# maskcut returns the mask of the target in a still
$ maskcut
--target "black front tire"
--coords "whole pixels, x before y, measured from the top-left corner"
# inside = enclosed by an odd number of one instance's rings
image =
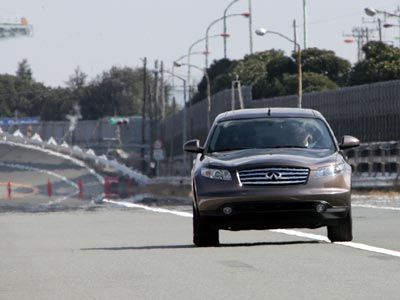
[[[340,220],[339,221],[337,225],[333,226],[329,226],[327,227],[328,237],[331,242],[346,242],[351,241],[353,240],[352,229],[352,224],[351,207],[348,214],[344,219]]]
[[[193,204],[193,242],[196,246],[201,247],[219,246],[219,233],[218,229],[212,227],[203,220],[201,218],[197,210]]]

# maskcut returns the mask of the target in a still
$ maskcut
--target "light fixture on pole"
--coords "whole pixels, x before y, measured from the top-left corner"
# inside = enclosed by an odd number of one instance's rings
[[[252,32],[253,34],[252,25],[252,9],[251,0],[248,0],[248,5],[249,9],[248,14],[249,12],[249,38],[250,54],[253,54],[253,49]],[[236,3],[240,1],[241,0],[233,0],[232,2],[228,4],[224,11],[223,18],[223,34],[227,33],[227,23],[226,21],[227,17],[227,13],[229,9],[230,8]],[[227,38],[230,36],[230,35],[224,36],[224,57],[226,60],[227,56]]]
[[[373,17],[377,15],[378,14],[384,15],[384,17],[397,17],[400,25],[400,15],[398,14],[385,11],[372,8],[368,7],[367,6],[364,10],[365,14],[371,17]],[[378,18],[379,25],[380,39],[381,40],[382,40],[381,25],[381,20]],[[385,24],[383,27],[385,28],[392,27],[392,26],[385,27]],[[400,38],[399,41],[400,43]],[[400,33],[399,34],[400,36]]]
[[[179,61],[184,58],[187,57],[187,63],[184,65],[187,65],[187,78],[186,82],[187,86],[187,96],[189,111],[189,135],[191,138],[192,134],[192,119],[191,98],[190,90],[191,76],[191,56],[196,53],[196,54],[200,52],[192,52],[193,48],[197,45],[206,40],[205,36],[202,38],[197,40],[193,43],[192,43],[188,49],[188,53],[174,61],[173,66],[173,68],[175,68],[177,63],[180,65]],[[214,34],[216,35],[209,36],[209,38],[214,38],[221,37],[224,35],[220,34]],[[204,54],[206,53],[202,52],[200,53]]]
[[[230,14],[217,19],[210,23],[206,30],[205,41],[205,67],[208,68],[209,64],[209,32],[212,27],[212,26],[221,21],[226,20],[226,18],[240,16],[248,18],[250,17],[250,13],[248,12],[243,12],[245,13],[235,14]],[[226,36],[227,33],[225,32],[220,35],[222,36]]]
[[[260,28],[255,31],[255,33],[259,36],[264,36],[267,34],[271,34],[279,36],[296,45],[297,49],[297,59],[298,79],[298,101],[297,106],[298,108],[302,108],[303,87],[302,86],[302,65],[301,48],[300,44],[295,41],[291,39],[285,35],[275,31],[271,31],[267,30],[264,28]]]

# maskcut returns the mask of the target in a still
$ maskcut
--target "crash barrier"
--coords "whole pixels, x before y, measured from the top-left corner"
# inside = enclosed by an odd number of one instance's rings
[[[361,188],[376,187],[392,187],[396,188],[400,187],[400,141],[392,141],[390,142],[385,142],[365,143],[361,144],[358,148],[347,150],[346,154],[353,170],[353,186]]]
[[[84,162],[90,167],[103,173],[112,173],[127,177],[134,181],[138,185],[146,184],[149,180],[149,178],[141,173],[126,166],[115,160],[110,160],[104,155],[98,156],[92,149],[83,149],[77,146],[71,146],[64,142],[60,145],[52,138],[44,142],[39,135],[35,134],[30,138],[26,137],[18,130],[11,134],[2,132],[0,128],[0,143],[11,145],[19,145],[34,150],[38,150],[48,152],[53,154],[55,153],[67,159],[77,159],[76,162],[82,164],[82,160]],[[83,184],[80,190],[80,194],[83,198]],[[94,175],[98,176],[100,181],[103,182],[103,178],[95,174]],[[78,183],[78,189],[80,184]]]
[[[125,118],[130,122],[119,126],[111,124],[110,119],[106,118],[98,120],[83,120],[77,121],[73,124],[69,121],[40,121],[35,124],[18,124],[1,125],[4,132],[13,134],[18,128],[22,134],[28,138],[36,133],[44,140],[48,140],[52,138],[59,143],[65,142],[69,144],[86,146],[91,145],[107,148],[109,145],[122,143],[123,144],[136,144],[136,148],[140,149],[137,144],[140,143],[142,134],[141,128],[142,122],[141,116],[133,116]],[[146,120],[145,132],[146,140],[150,140],[150,121]]]

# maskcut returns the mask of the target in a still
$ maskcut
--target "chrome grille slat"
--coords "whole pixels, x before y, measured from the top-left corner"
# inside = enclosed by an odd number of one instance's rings
[[[283,176],[279,179],[283,181],[284,180],[294,180],[299,179],[306,180],[307,178],[307,176],[288,177],[283,177]],[[244,178],[240,177],[242,181],[248,182],[246,181],[250,180],[263,180],[265,179],[265,175],[264,177],[248,177]]]
[[[260,168],[256,169],[242,170],[238,171],[238,176],[242,185],[281,185],[302,184],[306,183],[308,179],[309,174],[309,170],[304,168],[288,168],[278,167],[276,168]]]
[[[266,172],[261,172],[263,173],[259,172],[261,173],[253,173],[245,174],[241,174],[241,177],[254,176],[265,176]],[[308,172],[304,172],[294,173],[295,172],[287,173],[285,171],[285,176],[292,176],[297,175],[295,176],[301,175],[308,176]]]

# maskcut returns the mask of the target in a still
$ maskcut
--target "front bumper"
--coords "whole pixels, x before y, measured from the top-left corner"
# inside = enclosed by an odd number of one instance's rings
[[[238,230],[249,229],[266,229],[289,228],[316,228],[329,225],[337,225],[338,220],[345,218],[349,214],[350,206],[332,206],[324,201],[301,201],[289,202],[291,201],[281,202],[271,201],[269,202],[248,202],[226,203],[217,210],[205,211],[201,211],[201,218],[205,220],[210,224],[220,229]],[[318,211],[317,206],[322,204],[325,208],[323,211]],[[225,208],[229,208],[229,215],[223,212]]]
[[[213,224],[219,228],[235,230],[248,229],[299,228],[315,228],[328,225],[335,225],[339,220],[344,218],[348,215],[351,205],[351,187],[349,178],[344,175],[316,179],[311,176],[306,184],[274,186],[243,186],[234,180],[230,182],[217,181],[201,177],[195,177],[194,184],[195,197],[194,201],[201,218],[207,219],[208,223]],[[324,204],[326,209],[319,213],[315,207],[319,204]],[[228,206],[232,209],[232,213],[228,215],[224,214],[223,209]]]

